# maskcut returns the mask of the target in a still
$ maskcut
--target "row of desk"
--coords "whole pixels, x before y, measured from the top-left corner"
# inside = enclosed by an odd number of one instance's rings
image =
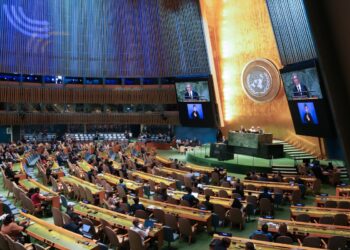
[[[71,186],[72,185],[81,186],[90,190],[93,195],[98,197],[99,199],[100,204],[102,204],[102,203],[105,198],[105,191],[103,187],[97,186],[97,185],[81,179],[74,176],[65,176],[60,178],[60,181]]]
[[[159,185],[162,183],[168,187],[174,188],[175,190],[176,186],[176,182],[175,180],[160,176],[154,175],[152,174],[139,171],[133,171],[132,174],[133,177],[141,180],[144,182],[152,181]]]
[[[212,216],[210,211],[201,210],[196,208],[189,207],[177,205],[166,203],[139,197],[139,201],[141,205],[142,203],[146,209],[147,210],[152,211],[156,208],[162,210],[166,213],[176,215],[174,216],[189,219],[194,221],[201,222],[206,224],[208,229],[208,233],[211,229],[211,216]],[[135,198],[129,195],[128,197],[128,201],[131,205],[132,204],[134,203],[133,198]]]
[[[315,202],[317,206],[324,206],[327,201],[334,201],[338,203],[341,202],[349,202],[350,204],[350,197],[346,196],[327,196],[317,195],[315,198]]]
[[[301,222],[286,220],[271,219],[259,218],[258,225],[258,229],[262,229],[261,228],[264,223],[268,225],[269,232],[276,233],[278,232],[278,229],[281,224],[284,223],[286,224],[289,232],[298,236],[310,236],[323,238],[328,239],[334,236],[350,237],[350,227],[324,224],[318,224],[310,222],[311,223],[305,222]]]
[[[29,226],[25,230],[26,234],[44,243],[53,248],[63,250],[95,250],[99,249],[99,247],[95,240],[91,240],[84,237],[80,235],[64,229],[53,224],[49,223],[34,216],[21,212],[21,219],[28,219],[31,221]]]
[[[123,229],[128,229],[134,225],[132,223],[135,217],[116,212],[89,204],[85,204],[80,202],[74,206],[74,212],[82,216],[93,220],[99,222],[103,219],[112,225],[113,227]],[[155,226],[149,233],[150,237],[157,238],[159,246],[160,248],[163,244],[163,240],[162,225],[156,223]],[[143,219],[138,219],[142,224],[144,221]]]
[[[293,184],[282,182],[275,182],[261,181],[245,180],[244,179],[243,184],[246,188],[249,184],[249,186],[253,186],[257,189],[266,188],[264,187],[271,189],[277,188],[282,190],[283,191],[287,192],[291,192],[299,190],[299,186],[297,184],[291,183]]]
[[[111,174],[105,173],[103,174],[98,174],[97,177],[100,180],[104,180],[111,185],[115,186],[119,184],[121,179],[123,179],[123,183],[126,185],[127,189],[133,192],[139,196],[142,197],[143,195],[143,184],[127,179],[122,178]]]
[[[348,221],[350,221],[350,211],[349,209],[329,208],[320,207],[306,206],[291,206],[290,209],[290,213],[292,218],[294,218],[299,215],[302,214],[308,214],[311,218],[320,219],[321,217],[328,216],[334,216],[337,214],[346,214],[348,217]]]
[[[40,194],[45,197],[47,201],[51,201],[52,203],[52,207],[60,208],[60,199],[59,194],[53,191],[49,188],[38,182],[33,179],[23,179],[19,181],[19,185],[26,191],[29,191],[29,189],[34,188],[40,188]]]
[[[344,195],[349,196],[350,192],[350,186],[337,186],[336,189],[336,196],[339,196]]]
[[[317,250],[318,248],[305,247],[294,245],[282,244],[278,243],[261,241],[257,240],[253,240],[245,238],[237,237],[225,237],[230,239],[231,243],[230,247],[227,249],[232,250],[237,250],[241,249],[242,250],[246,249],[246,243],[249,242],[253,243],[255,247],[255,249],[262,250]],[[217,234],[214,234],[214,239],[222,240],[221,239],[225,236],[221,236]],[[215,249],[211,248],[211,250]]]
[[[15,173],[17,178],[21,179],[20,180],[28,178],[27,177],[27,175],[24,169],[23,164],[22,162],[17,162],[19,163],[14,163],[12,167],[12,169]]]

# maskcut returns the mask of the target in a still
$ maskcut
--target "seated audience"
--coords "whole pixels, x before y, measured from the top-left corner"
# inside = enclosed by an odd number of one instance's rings
[[[211,211],[213,211],[214,207],[212,203],[210,201],[210,195],[207,194],[205,197],[205,200],[203,204],[206,210]]]
[[[168,198],[167,189],[165,188],[159,188],[161,189],[157,189],[156,192],[158,198],[165,202]]]
[[[131,206],[131,213],[134,214],[136,214],[134,213],[138,210],[144,210],[145,212],[145,207],[143,206],[144,205],[139,203],[139,199],[140,198],[136,197],[132,200],[134,200],[134,204],[132,205]]]
[[[261,230],[257,230],[251,234],[249,238],[253,240],[256,235],[266,235],[268,238],[270,242],[271,240],[272,242],[273,238],[272,234],[268,232],[268,226],[267,224],[263,224]]]
[[[63,225],[63,228],[70,231],[78,234],[82,234],[82,231],[81,233],[80,229],[82,225],[82,223],[80,217],[78,217],[74,216],[70,221]]]
[[[8,214],[5,218],[2,223],[1,229],[1,233],[9,235],[13,240],[21,242],[23,244],[30,241],[27,241],[22,233],[27,226],[29,225],[30,221],[23,221],[19,224],[17,224],[14,220],[14,216],[10,214]],[[1,249],[1,245],[0,247]]]
[[[272,203],[273,201],[272,195],[269,193],[269,189],[266,187],[265,186],[263,193],[260,193],[258,198],[259,202],[262,198],[266,198],[269,199]]]
[[[295,241],[296,241],[295,237],[289,232],[288,233],[287,225],[284,223],[283,223],[279,225],[278,231],[274,236],[274,240],[275,242],[277,238],[281,236],[287,236],[292,238],[294,242]]]
[[[229,238],[223,237],[225,238],[221,238],[223,239],[217,241],[214,247],[214,250],[226,250],[230,247],[231,241]]]
[[[238,198],[234,198],[233,202],[231,206],[231,208],[237,208],[241,210],[243,206],[239,199]]]
[[[254,244],[251,242],[247,242],[245,245],[245,250],[256,250]]]
[[[197,204],[198,204],[199,200],[192,195],[192,189],[188,187],[185,189],[187,190],[187,194],[183,195],[182,200],[184,200],[188,201],[191,207]]]
[[[35,188],[35,190],[33,194],[31,195],[31,199],[35,207],[40,210],[44,210],[48,205],[45,201],[46,200],[45,196],[41,195],[40,192],[40,188]]]
[[[130,229],[134,231],[139,234],[141,238],[143,243],[144,243],[145,238],[148,237],[150,230],[150,228],[146,228],[146,230],[140,222],[138,218],[135,218],[132,223],[133,223],[133,225]]]
[[[123,179],[121,178],[119,181],[118,187],[119,186],[120,186],[125,190],[126,194],[128,190],[127,189],[126,184],[125,184]]]
[[[19,179],[16,175],[16,174],[12,169],[12,162],[8,162],[5,166],[5,168],[4,172],[6,176],[9,180],[14,181],[17,185],[19,181]]]

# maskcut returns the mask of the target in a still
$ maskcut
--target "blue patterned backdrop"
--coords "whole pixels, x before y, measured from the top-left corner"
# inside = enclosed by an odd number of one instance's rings
[[[200,14],[199,4],[197,0],[0,0],[0,72],[9,72],[95,77],[148,76],[163,76],[201,74],[209,74],[209,68]]]

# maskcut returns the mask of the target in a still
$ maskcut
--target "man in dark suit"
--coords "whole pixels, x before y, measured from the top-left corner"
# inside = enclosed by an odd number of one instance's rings
[[[193,109],[191,114],[191,118],[194,120],[200,120],[201,119],[198,110],[197,112],[197,108],[196,105],[193,105]]]
[[[308,89],[304,84],[300,82],[298,75],[295,73],[293,73],[292,76],[292,80],[294,85],[293,90],[293,97],[299,98],[306,97],[310,97],[310,94]]]
[[[197,204],[198,204],[199,200],[197,198],[196,199],[192,193],[192,189],[190,188],[186,188],[187,192],[187,194],[183,195],[182,200],[184,200],[188,201],[191,207]]]
[[[304,117],[304,123],[309,124],[314,124],[314,122],[310,112],[309,111],[308,107],[305,103],[304,108],[305,112]]]
[[[186,83],[185,99],[195,100],[199,100],[199,96],[197,92],[193,90],[192,91],[192,87],[190,83],[188,83],[187,85]]]

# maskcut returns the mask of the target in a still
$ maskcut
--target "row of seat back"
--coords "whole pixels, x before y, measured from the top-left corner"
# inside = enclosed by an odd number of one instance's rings
[[[322,224],[331,224],[342,226],[348,226],[348,216],[345,214],[337,214],[334,216],[324,216],[319,219],[319,223]],[[311,221],[311,217],[307,214],[300,214],[296,216],[296,221],[303,222],[309,222]]]
[[[327,208],[337,208],[346,209],[350,209],[350,202],[348,201],[342,201],[336,202],[338,201],[327,200],[329,201],[326,201],[324,206]]]

